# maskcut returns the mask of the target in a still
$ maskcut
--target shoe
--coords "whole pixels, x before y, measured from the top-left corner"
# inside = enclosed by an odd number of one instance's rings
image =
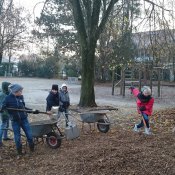
[[[148,135],[152,135],[151,134],[150,128],[145,128],[144,134]]]
[[[21,156],[25,154],[25,153],[22,152],[22,147],[18,147],[20,148],[17,148],[17,155]]]
[[[33,152],[34,152],[34,144],[30,144],[32,145],[29,145],[30,151]]]
[[[134,132],[139,132],[139,128],[138,130],[137,125],[136,123],[133,129]]]
[[[0,147],[4,146],[3,145],[2,141],[1,143],[0,141]]]
[[[3,138],[3,141],[9,141],[14,139],[8,138]]]

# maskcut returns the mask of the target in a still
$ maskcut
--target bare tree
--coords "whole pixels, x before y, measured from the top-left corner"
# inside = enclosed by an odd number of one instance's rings
[[[26,29],[26,23],[25,25],[26,18],[21,16],[23,9],[21,8],[15,8],[13,2],[13,0],[2,0],[0,6],[0,63],[2,62],[2,58],[4,50],[8,48],[9,43],[13,48],[12,43],[16,43],[14,42],[19,39],[18,36],[23,33]]]

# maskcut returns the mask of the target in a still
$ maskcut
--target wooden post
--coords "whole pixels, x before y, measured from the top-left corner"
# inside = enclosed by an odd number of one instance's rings
[[[114,95],[114,88],[115,84],[114,86],[115,79],[114,81],[115,77],[114,79],[115,73],[115,69],[113,69],[112,72],[112,95]]]
[[[160,87],[161,75],[161,71],[160,70],[162,69],[158,68],[158,97],[160,97]]]
[[[143,74],[144,86],[147,85],[147,77],[146,66],[145,64],[143,71],[144,69]]]
[[[123,93],[123,87],[122,89],[123,83],[123,67],[121,67],[121,77],[120,90],[120,95],[124,94]]]
[[[141,91],[142,82],[141,81],[142,72],[140,68],[139,69],[139,90]]]
[[[123,76],[122,89],[123,89],[122,91],[122,95],[124,98],[125,94],[125,69],[123,69]]]
[[[152,82],[153,70],[151,68],[150,73],[150,87],[152,93]]]
[[[153,68],[157,70],[158,78],[157,86],[158,88],[157,89],[158,97],[160,97],[160,88],[161,84],[160,86],[161,78],[161,69],[163,68],[159,67],[155,67]]]

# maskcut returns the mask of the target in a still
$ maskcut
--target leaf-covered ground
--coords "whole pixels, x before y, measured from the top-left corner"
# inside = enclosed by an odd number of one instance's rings
[[[61,147],[58,149],[52,149],[48,147],[46,143],[36,145],[35,152],[31,154],[26,147],[26,154],[20,158],[16,156],[15,146],[13,141],[5,142],[5,146],[0,149],[0,174],[5,175],[48,175],[119,175],[149,174],[158,175],[175,175],[175,132],[172,131],[175,126],[175,109],[167,109],[157,112],[156,111],[150,120],[153,134],[149,136],[145,136],[142,132],[138,133],[134,133],[132,130],[134,123],[139,121],[139,117],[134,112],[132,116],[127,116],[120,115],[120,111],[111,111],[110,116],[113,123],[109,132],[105,134],[98,132],[97,130],[90,132],[87,124],[85,127],[85,132],[81,131],[80,138],[73,140],[69,140],[63,139]],[[79,125],[81,128],[81,123]]]

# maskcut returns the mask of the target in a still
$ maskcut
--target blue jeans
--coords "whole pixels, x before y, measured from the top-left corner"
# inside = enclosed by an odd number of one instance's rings
[[[0,143],[2,143],[2,137],[5,139],[9,138],[8,137],[8,130],[7,130],[9,127],[9,118],[6,118],[8,119],[2,120],[2,123],[0,127]]]
[[[18,149],[22,147],[21,138],[21,128],[22,128],[26,136],[27,140],[29,144],[29,146],[34,144],[33,141],[32,134],[31,130],[30,125],[27,118],[24,119],[23,118],[20,122],[18,121],[12,121],[12,126],[14,134],[14,138],[17,150]]]
[[[142,112],[143,113],[141,113],[145,121],[147,128],[149,128],[149,119],[148,115]],[[140,128],[144,126],[143,119],[142,119],[140,123],[140,124],[137,125],[137,128]]]

